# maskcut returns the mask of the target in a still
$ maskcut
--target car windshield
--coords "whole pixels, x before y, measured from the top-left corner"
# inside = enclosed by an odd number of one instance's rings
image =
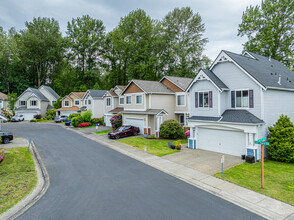
[[[119,131],[123,131],[125,127],[120,127],[116,130]]]

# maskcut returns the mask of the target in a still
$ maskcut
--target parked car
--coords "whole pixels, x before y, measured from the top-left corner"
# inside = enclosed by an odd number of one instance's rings
[[[0,135],[2,138],[2,143],[4,144],[8,144],[12,139],[13,141],[13,134],[10,132],[1,132],[0,130]]]
[[[22,115],[15,115],[11,118],[11,122],[15,122],[24,121],[24,116]]]
[[[138,127],[127,125],[123,126],[122,126],[117,129],[113,131],[111,131],[108,133],[108,137],[111,138],[120,139],[118,138],[130,136],[134,135],[134,136],[138,135],[139,131],[140,133],[140,128]]]
[[[71,120],[67,120],[65,123],[66,126],[70,126],[71,124]]]
[[[60,116],[56,116],[54,119],[54,120],[57,124],[59,122],[63,122],[67,121],[68,116],[62,115],[58,115]]]

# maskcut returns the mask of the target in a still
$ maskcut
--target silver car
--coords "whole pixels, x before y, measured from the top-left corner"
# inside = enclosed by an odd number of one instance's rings
[[[60,122],[64,122],[67,121],[68,116],[64,115],[58,115],[60,116],[56,116],[54,119],[54,120],[56,123]]]

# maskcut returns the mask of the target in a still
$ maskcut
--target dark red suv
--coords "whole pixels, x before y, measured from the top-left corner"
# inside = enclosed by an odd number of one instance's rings
[[[140,128],[129,125],[124,125],[126,126],[122,126],[115,130],[108,133],[108,137],[111,138],[120,139],[118,138],[130,136],[134,135],[134,136],[138,135],[139,131],[140,133]]]

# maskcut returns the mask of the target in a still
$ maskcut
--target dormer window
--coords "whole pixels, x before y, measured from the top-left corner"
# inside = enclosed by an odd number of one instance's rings
[[[36,106],[37,105],[37,101],[35,100],[31,100],[31,106]]]
[[[26,101],[20,101],[20,106],[26,106]]]
[[[107,98],[106,101],[106,106],[111,106],[111,98]]]
[[[209,106],[209,92],[199,92],[199,107],[208,108]]]
[[[65,101],[64,102],[64,106],[67,107],[69,106],[69,101],[67,100]]]
[[[75,100],[74,103],[75,106],[79,106],[80,102],[79,100]]]

